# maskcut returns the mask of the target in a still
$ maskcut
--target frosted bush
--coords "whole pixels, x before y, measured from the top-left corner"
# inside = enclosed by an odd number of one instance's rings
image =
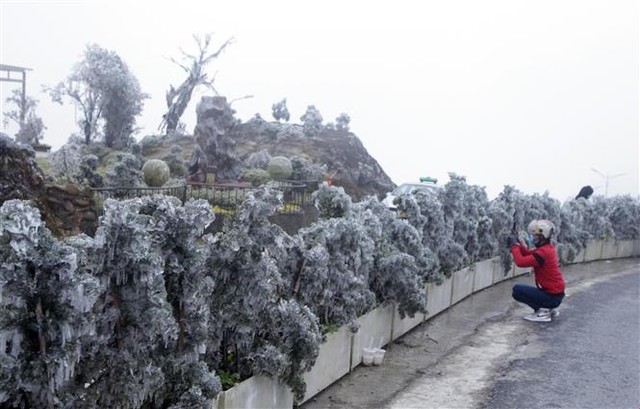
[[[318,210],[320,218],[327,218],[342,217],[348,213],[353,205],[350,196],[345,193],[344,188],[337,186],[331,186],[321,185],[318,190],[312,194],[312,199],[317,210]]]
[[[262,169],[245,169],[242,175],[242,179],[249,182],[254,186],[259,186],[264,184],[270,181],[271,177],[269,173]]]
[[[51,164],[53,176],[55,179],[73,183],[76,182],[78,176],[81,172],[82,159],[85,154],[86,156],[86,145],[80,141],[75,139],[70,139],[68,142],[49,155],[49,161]]]
[[[152,159],[145,162],[142,168],[142,172],[145,183],[149,186],[154,187],[158,187],[164,185],[169,179],[170,173],[170,169],[166,162],[162,160],[158,159]]]
[[[281,156],[277,156],[272,158],[271,159],[267,167],[267,171],[272,178],[277,180],[286,179],[290,177],[293,171],[293,168],[291,162],[288,158]]]
[[[144,183],[142,173],[140,169],[142,165],[137,157],[128,153],[118,154],[118,162],[114,164],[112,168],[106,173],[105,186],[115,188],[117,187],[130,188],[143,186]]]
[[[79,362],[85,346],[94,335],[95,318],[92,309],[102,289],[98,280],[83,267],[74,248],[59,242],[39,220],[39,211],[25,201],[13,200],[4,203],[0,209],[0,389],[0,407],[52,407],[56,404],[65,407],[72,407],[72,398],[66,391],[80,367]]]
[[[313,105],[308,105],[306,112],[302,115],[300,119],[303,125],[303,131],[306,137],[312,137],[318,135],[322,128],[323,118],[318,109]]]
[[[207,261],[208,273],[214,281],[214,293],[207,298],[210,311],[216,311],[216,319],[208,329],[207,349],[215,353],[210,357],[216,368],[231,373],[237,372],[242,379],[254,373],[271,373],[277,375],[290,386],[298,400],[304,395],[305,386],[302,375],[315,361],[321,336],[315,316],[306,308],[297,306],[296,302],[283,300],[285,284],[280,271],[292,271],[283,262],[293,257],[288,254],[293,241],[280,227],[271,224],[268,219],[282,204],[281,193],[264,186],[249,194],[233,217],[228,218],[222,230],[210,243],[210,257]]]
[[[609,199],[608,208],[609,206],[608,216],[616,239],[621,240],[629,240],[640,236],[640,202],[628,195],[614,197]]]
[[[267,150],[263,149],[259,151],[252,153],[248,157],[244,162],[245,167],[250,168],[262,169],[266,169],[269,164],[271,160],[271,156]]]

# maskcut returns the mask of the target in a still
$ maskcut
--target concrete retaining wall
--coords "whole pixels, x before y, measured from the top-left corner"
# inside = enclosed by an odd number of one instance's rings
[[[380,348],[475,292],[513,277],[529,273],[532,269],[513,266],[505,275],[499,257],[479,262],[454,273],[439,285],[428,283],[425,288],[427,296],[427,315],[418,314],[413,318],[400,319],[395,302],[386,303],[359,318],[360,328],[355,334],[350,332],[346,326],[327,336],[327,341],[321,345],[319,357],[311,371],[305,374],[304,378],[307,383],[307,391],[302,404],[345,375],[362,362],[362,352],[364,348]],[[230,389],[220,393],[212,408],[219,409],[244,408],[248,409],[267,408],[293,408],[293,397],[288,386],[269,378],[256,376],[246,380]],[[640,256],[640,239],[626,241],[591,241],[584,250],[579,253],[574,263],[587,262],[597,260]]]

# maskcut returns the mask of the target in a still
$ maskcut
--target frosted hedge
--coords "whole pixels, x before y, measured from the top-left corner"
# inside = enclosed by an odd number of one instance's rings
[[[54,238],[41,220],[39,211],[26,201],[6,201],[0,209],[0,407],[88,408],[93,407],[145,408],[206,408],[223,388],[252,375],[261,374],[279,378],[289,385],[298,400],[306,390],[302,375],[314,365],[324,333],[344,324],[357,331],[357,318],[384,302],[395,301],[402,316],[425,312],[424,283],[438,280],[465,266],[490,257],[501,256],[506,269],[511,264],[503,242],[514,223],[523,231],[532,218],[548,218],[558,227],[557,242],[563,262],[570,262],[589,239],[635,239],[640,235],[640,202],[630,197],[578,199],[561,203],[545,194],[526,195],[508,185],[495,200],[489,200],[483,188],[467,185],[465,178],[452,174],[449,182],[435,194],[399,197],[400,218],[371,196],[355,204],[340,187],[321,187],[313,196],[321,218],[292,236],[268,220],[283,203],[279,193],[263,186],[248,196],[233,218],[227,218],[219,234],[204,233],[215,216],[206,201],[181,202],[173,197],[157,196],[124,201],[107,200],[95,237],[82,235],[63,240]]]

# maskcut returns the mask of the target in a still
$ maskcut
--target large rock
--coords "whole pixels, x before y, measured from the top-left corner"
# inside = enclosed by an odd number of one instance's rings
[[[217,97],[203,96],[196,108],[197,124],[194,131],[194,138],[207,156],[208,170],[215,174],[216,181],[225,180],[237,180],[241,176],[243,168],[241,163],[234,153],[234,142],[229,136],[229,132],[236,123],[232,110],[224,97]]]
[[[303,134],[301,125],[283,124],[261,120],[252,120],[233,128],[232,136],[235,143],[235,151],[239,158],[245,159],[255,152],[265,148],[271,156],[284,156],[289,158],[296,156],[304,158],[311,162],[327,166],[327,176],[332,176],[332,184],[343,187],[354,200],[359,200],[368,195],[374,195],[381,199],[396,186],[375,159],[371,157],[359,138],[350,132],[342,130],[323,129],[317,136],[309,137]]]
[[[38,166],[35,160],[35,151],[27,145],[18,144],[5,134],[0,134],[0,204],[8,200],[15,199],[30,200],[34,201],[36,205],[42,204],[45,181],[44,174]]]
[[[76,185],[58,186],[46,186],[43,173],[35,161],[35,152],[27,145],[17,144],[5,134],[0,134],[0,207],[5,201],[13,199],[28,200],[40,210],[41,216],[50,231],[55,235],[59,237],[74,235],[81,232],[89,234],[94,234],[98,221],[93,196],[91,190],[80,190]]]

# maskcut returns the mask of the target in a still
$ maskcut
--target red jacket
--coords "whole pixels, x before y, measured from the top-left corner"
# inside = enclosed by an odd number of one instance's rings
[[[510,250],[513,256],[515,264],[519,267],[533,267],[534,271],[536,286],[549,294],[560,294],[564,292],[565,288],[565,283],[559,267],[559,263],[557,254],[554,244],[548,243],[534,249],[528,249],[525,245],[521,244],[512,246]]]

